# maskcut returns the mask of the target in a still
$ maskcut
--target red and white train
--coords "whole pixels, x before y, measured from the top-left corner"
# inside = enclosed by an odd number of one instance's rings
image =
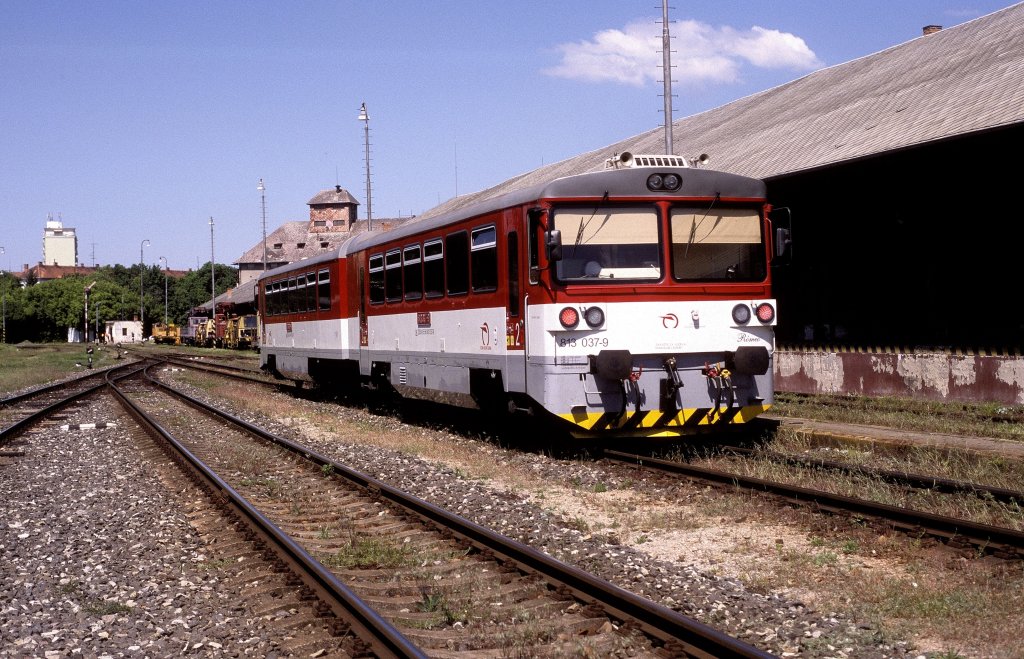
[[[603,171],[563,177],[433,216],[416,218],[391,231],[356,234],[334,252],[267,271],[257,283],[262,324],[261,367],[284,377],[337,385],[395,388],[401,395],[471,403],[493,413],[522,412],[554,419],[576,437],[630,436],[671,437],[731,427],[751,420],[772,405],[775,305],[770,293],[771,225],[763,181],[691,166],[680,156],[622,154],[608,161]]]

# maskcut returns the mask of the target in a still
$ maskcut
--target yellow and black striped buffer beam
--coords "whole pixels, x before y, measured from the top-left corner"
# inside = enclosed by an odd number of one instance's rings
[[[743,407],[697,408],[665,412],[658,410],[595,413],[581,412],[558,415],[563,419],[577,426],[581,431],[580,436],[596,436],[612,434],[629,434],[652,437],[663,436],[675,436],[708,431],[714,428],[746,423],[769,409],[771,405],[752,405]]]

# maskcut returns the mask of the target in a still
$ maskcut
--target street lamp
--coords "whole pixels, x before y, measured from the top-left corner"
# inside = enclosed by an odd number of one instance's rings
[[[164,320],[165,332],[168,325],[168,302],[167,269],[168,267],[167,260],[164,256],[160,256],[158,260],[163,261],[164,265],[165,277],[165,316]]]
[[[268,268],[268,258],[266,232],[266,214],[265,191],[265,186],[261,177],[258,184],[258,190],[261,194],[262,216],[263,248],[263,271],[266,272]]]
[[[140,322],[144,325],[144,286],[143,282],[144,266],[143,250],[145,246],[150,246],[150,241],[147,238],[140,243]],[[143,331],[143,336],[144,334],[144,328]]]
[[[367,221],[367,230],[372,231],[372,204],[371,189],[370,166],[369,137],[369,128],[368,126],[369,118],[365,103],[366,102],[362,102],[358,120],[364,121],[366,176]]]

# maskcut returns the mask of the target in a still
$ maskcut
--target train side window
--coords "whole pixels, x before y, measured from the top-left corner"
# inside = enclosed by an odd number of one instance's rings
[[[488,292],[496,290],[498,281],[497,270],[497,257],[496,230],[494,225],[472,229],[471,266],[472,288],[474,292]]]
[[[443,257],[444,253],[443,244],[440,238],[423,243],[423,274],[424,292],[426,298],[436,298],[444,295],[444,264]]]
[[[287,311],[292,314],[298,310],[298,299],[297,282],[295,278],[289,278],[287,281]]]
[[[507,235],[508,285],[508,312],[510,316],[519,316],[519,271],[517,231],[510,231]]]
[[[371,304],[382,304],[385,300],[384,263],[384,258],[382,254],[376,254],[369,257],[369,296]]]
[[[306,311],[306,280],[305,275],[298,275],[295,280],[295,289],[293,299],[293,312],[300,313]]]
[[[531,209],[528,213],[528,229],[527,233],[529,266],[529,280],[531,284],[535,284],[539,283],[540,261],[539,263],[540,243],[539,236],[542,229],[540,209]]]
[[[466,230],[448,235],[445,240],[447,289],[448,295],[463,295],[468,292],[469,274],[469,239]]]
[[[385,252],[385,293],[387,302],[400,302],[402,299],[402,288],[401,253],[398,249]]]
[[[330,272],[326,269],[318,271],[318,310],[329,310],[331,306]]]
[[[285,297],[287,290],[287,283],[285,279],[275,283],[275,314],[280,315],[286,313],[287,309],[287,302]]]
[[[305,293],[303,301],[304,305],[303,311],[309,312],[314,311],[317,307],[316,297],[317,297],[316,272],[310,272],[306,274]]]
[[[406,300],[418,300],[423,296],[422,277],[421,248],[418,244],[405,247],[403,251],[403,273],[405,297]]]
[[[298,275],[295,280],[295,285],[292,304],[292,311],[296,313],[304,312],[306,307],[305,301],[306,287],[305,275]]]

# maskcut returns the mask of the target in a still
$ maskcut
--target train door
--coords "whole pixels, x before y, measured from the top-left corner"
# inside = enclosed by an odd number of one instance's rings
[[[365,277],[365,262],[360,254],[359,258],[357,283],[359,294],[358,312],[359,334],[359,356],[360,372],[365,375],[370,373],[370,362],[368,346],[369,333],[368,329],[367,306],[367,297]]]
[[[545,247],[546,212],[543,207],[535,206],[526,210],[525,229],[526,268],[522,275],[524,282],[524,289],[522,315],[524,322],[523,328],[525,384],[524,391],[531,397],[542,396],[545,364],[545,340],[543,309],[550,296],[550,288],[544,285],[541,253]]]
[[[521,252],[517,218],[506,216],[506,272],[508,284],[506,306],[506,371],[507,377],[506,388],[508,392],[526,392],[526,358],[525,351],[526,323],[523,272],[520,257]]]

